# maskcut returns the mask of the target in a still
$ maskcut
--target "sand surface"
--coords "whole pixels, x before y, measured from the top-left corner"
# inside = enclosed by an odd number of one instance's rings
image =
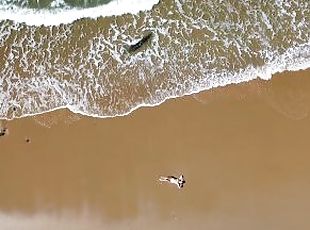
[[[0,230],[28,229],[35,230],[55,229],[59,230],[78,229],[160,229],[257,230],[294,229],[303,230],[310,229],[309,215],[310,211],[310,119],[308,115],[310,106],[310,70],[293,73],[285,73],[275,77],[270,81],[253,81],[249,83],[235,86],[230,86],[167,102],[157,107],[140,109],[128,116],[110,119],[98,119],[82,117],[63,110],[43,115],[4,122],[0,124],[8,129],[7,135],[0,137]],[[168,184],[160,184],[157,179],[161,175],[178,175],[184,173],[186,183],[183,190]]]

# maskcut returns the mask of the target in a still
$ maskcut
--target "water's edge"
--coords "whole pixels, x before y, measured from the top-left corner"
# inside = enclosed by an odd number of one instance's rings
[[[121,114],[118,114],[111,116],[108,115],[104,116],[88,114],[81,111],[76,110],[74,107],[70,106],[60,106],[52,109],[37,113],[29,114],[25,114],[21,116],[10,118],[0,117],[0,120],[12,121],[12,120],[25,118],[44,114],[57,111],[60,110],[67,109],[71,112],[77,114],[87,117],[102,119],[110,118],[123,117],[131,114],[137,110],[141,108],[149,108],[159,106],[169,100],[173,99],[177,99],[182,97],[189,96],[208,90],[212,89],[214,88],[210,88],[208,89],[204,89],[196,91],[180,96],[174,96],[168,97],[163,100],[153,104],[141,104],[133,108],[129,111],[125,113]],[[242,82],[235,82],[224,85],[219,85],[218,87],[223,87],[245,83],[255,80],[259,79],[267,81],[270,81],[274,76],[288,71],[292,72],[296,72],[310,68],[310,66],[306,66],[308,67],[300,68],[291,68],[281,71],[273,73],[272,74],[270,78],[264,78],[258,77]]]

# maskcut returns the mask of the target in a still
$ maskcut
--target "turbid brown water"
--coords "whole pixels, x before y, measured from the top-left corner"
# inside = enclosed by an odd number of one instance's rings
[[[65,107],[73,111],[96,117],[112,117],[126,114],[144,105],[154,105],[162,102],[166,99],[192,94],[199,91],[229,84],[243,82],[259,77],[269,79],[272,73],[288,70],[304,69],[309,67],[310,53],[309,37],[310,33],[310,8],[307,0],[299,0],[288,3],[281,1],[246,1],[196,0],[192,1],[176,0],[154,1],[145,12],[139,4],[131,4],[126,1],[114,1],[115,5],[110,9],[119,12],[125,8],[142,9],[138,14],[125,14],[116,16],[111,11],[108,17],[98,17],[106,11],[107,5],[91,9],[92,14],[84,15],[85,11],[74,9],[59,9],[54,11],[50,8],[24,11],[28,3],[24,0],[26,5],[13,11],[14,7],[7,2],[0,3],[0,105],[0,118],[8,119],[41,113]],[[153,37],[135,52],[127,52],[145,36],[151,32]],[[92,5],[93,1],[73,1],[78,5],[86,3]],[[49,5],[49,0],[37,1],[44,6]],[[14,23],[6,18],[13,20],[27,23]],[[108,1],[97,1],[98,5]]]
[[[268,82],[256,81],[248,84],[223,88],[198,95],[169,101],[158,107],[141,109],[128,116],[110,119],[96,119],[73,115],[66,111],[59,111],[34,118],[18,119],[5,124],[10,133],[0,138],[0,230],[31,229],[188,229],[234,229],[238,230],[249,229],[265,230],[282,229],[309,229],[310,193],[309,177],[310,173],[309,137],[310,133],[309,103],[310,93],[309,71],[295,73],[287,73]],[[159,175],[178,175],[185,174],[186,185],[180,190],[173,186],[158,183]],[[45,124],[48,128],[39,124]]]

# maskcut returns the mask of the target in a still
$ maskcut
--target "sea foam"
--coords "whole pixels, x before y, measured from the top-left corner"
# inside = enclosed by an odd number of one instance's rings
[[[175,0],[169,2],[163,1],[153,10],[133,15],[125,15],[108,19],[88,20],[55,27],[31,27],[6,21],[0,26],[0,43],[5,45],[3,50],[5,55],[0,66],[0,117],[7,119],[29,116],[67,107],[72,112],[99,118],[124,116],[141,107],[158,105],[170,98],[175,98],[222,86],[244,82],[258,78],[269,80],[273,74],[289,70],[305,69],[310,67],[310,58],[309,21],[295,15],[310,15],[307,0],[299,8],[277,5],[271,1],[262,9],[259,2],[239,1],[232,5],[218,5],[216,1],[197,1]],[[153,34],[151,41],[136,52],[127,55],[124,47],[139,41],[143,35],[150,32]],[[109,24],[103,23],[108,20]]]
[[[0,4],[0,20],[11,20],[15,22],[38,26],[43,25],[47,26],[52,25],[66,24],[71,23],[76,20],[83,18],[90,18],[95,19],[102,16],[104,17],[109,16],[120,15],[128,13],[135,14],[141,11],[150,10],[153,6],[159,2],[159,0],[114,0],[109,3],[89,8],[73,8],[68,6],[60,8],[57,7],[60,3],[57,1],[52,2],[52,8],[48,9],[35,9],[25,8],[10,4]]]

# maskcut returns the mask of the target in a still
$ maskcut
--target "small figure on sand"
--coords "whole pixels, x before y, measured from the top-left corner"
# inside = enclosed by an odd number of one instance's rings
[[[1,128],[0,126],[0,137],[5,135],[7,133],[7,129],[5,128]]]
[[[185,183],[184,176],[182,175],[181,174],[179,178],[173,176],[169,176],[165,177],[166,176],[161,176],[159,179],[159,181],[164,182],[166,182],[177,185],[180,190],[184,185]]]
[[[4,120],[0,120],[0,137],[4,136],[8,134],[8,128],[6,126],[6,122]]]

